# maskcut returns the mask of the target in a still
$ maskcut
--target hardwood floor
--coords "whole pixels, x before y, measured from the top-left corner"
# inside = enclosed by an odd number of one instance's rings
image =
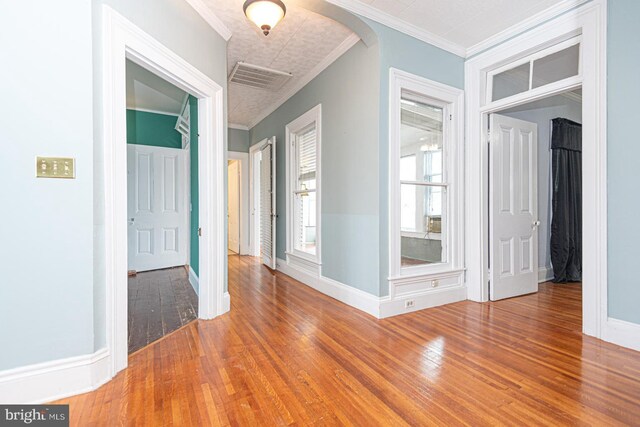
[[[71,425],[334,425],[389,426],[412,425],[640,425],[640,354],[581,335],[580,285],[542,285],[538,294],[487,304],[462,302],[380,321],[314,291],[281,274],[273,274],[249,257],[229,256],[229,284],[232,312],[212,321],[197,321],[129,357],[129,368],[97,391],[58,402],[70,404]]]
[[[128,352],[132,353],[187,324],[197,318],[197,310],[198,298],[188,279],[188,274],[183,266],[139,273],[128,278]]]

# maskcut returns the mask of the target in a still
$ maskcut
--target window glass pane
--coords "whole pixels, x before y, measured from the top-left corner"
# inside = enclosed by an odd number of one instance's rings
[[[493,102],[529,90],[530,70],[530,62],[526,63],[493,76],[492,97]]]
[[[316,189],[316,130],[315,123],[298,134],[297,139],[296,153],[298,158],[297,161],[297,174],[298,180],[297,189],[302,190]]]
[[[295,249],[314,255],[316,254],[316,191],[308,191],[310,192],[296,193],[294,197],[295,232],[294,237]]]
[[[401,181],[428,181],[427,175],[431,173],[426,171],[426,165],[423,153],[432,152],[442,152],[443,146],[443,108],[421,102],[418,97],[407,91],[403,91],[401,101],[401,144],[400,177]],[[432,158],[429,164],[431,168],[439,170],[440,178],[434,178],[442,180],[442,155]],[[414,164],[410,165],[411,160]]]
[[[539,87],[570,77],[578,75],[579,69],[579,45],[575,45],[568,48],[534,61],[533,68],[533,88]]]
[[[443,253],[443,210],[445,193],[441,187],[434,187],[417,185],[401,184],[401,266],[405,267],[438,263],[445,261]]]

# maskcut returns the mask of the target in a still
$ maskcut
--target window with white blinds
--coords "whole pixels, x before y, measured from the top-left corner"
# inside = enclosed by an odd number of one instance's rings
[[[290,220],[288,220],[288,234],[289,252],[300,255],[308,259],[317,260],[318,252],[318,184],[319,119],[316,114],[307,113],[287,127],[288,131],[288,184],[289,190],[288,195]]]

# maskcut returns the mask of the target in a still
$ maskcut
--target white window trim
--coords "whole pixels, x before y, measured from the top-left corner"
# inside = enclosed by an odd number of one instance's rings
[[[463,171],[464,167],[464,91],[399,70],[390,68],[389,133],[389,280],[393,282],[405,277],[424,277],[462,270],[464,265]],[[445,108],[444,133],[447,137],[444,143],[444,169],[448,185],[446,203],[443,209],[447,216],[444,225],[448,238],[448,244],[446,248],[446,263],[401,268],[401,242],[400,181],[399,165],[401,153],[400,145],[401,129],[400,115],[402,90],[406,90],[422,95],[435,105],[441,106]]]
[[[287,125],[285,130],[286,148],[286,251],[287,257],[294,257],[311,263],[317,266],[321,266],[321,204],[322,196],[321,189],[322,185],[321,172],[321,144],[322,138],[321,103]],[[295,249],[293,233],[294,222],[292,194],[292,179],[296,176],[295,165],[293,161],[292,144],[294,135],[315,122],[316,124],[316,254],[314,255]]]

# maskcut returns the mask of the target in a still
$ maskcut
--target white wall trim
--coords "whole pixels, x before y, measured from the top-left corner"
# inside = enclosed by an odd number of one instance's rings
[[[466,165],[466,262],[469,299],[481,302],[488,301],[488,260],[485,248],[488,247],[488,157],[486,147],[488,113],[493,112],[494,104],[486,105],[486,77],[488,72],[518,58],[580,33],[582,37],[582,80],[583,102],[583,185],[591,191],[586,192],[583,203],[583,333],[605,339],[603,332],[607,318],[607,195],[606,77],[606,0],[593,0],[504,43],[478,55],[465,63],[465,83],[467,104]],[[516,101],[520,104],[533,100],[525,97]],[[558,86],[553,89],[559,93],[563,88]],[[501,108],[509,106],[504,99]],[[552,93],[537,94],[538,98]]]
[[[249,127],[245,125],[238,124],[232,123],[228,123],[227,127],[231,129],[241,130],[248,131],[249,129]]]
[[[229,312],[231,307],[230,306],[230,296],[229,292],[225,292],[223,295],[223,308],[224,312]]]
[[[228,160],[238,160],[240,163],[240,193],[239,197],[240,203],[239,209],[240,221],[240,255],[250,255],[251,250],[250,248],[249,201],[249,153],[242,152],[228,151]]]
[[[319,269],[314,273],[293,266],[283,259],[277,259],[277,270],[286,275],[324,294],[373,316],[379,319],[379,298],[361,290],[346,285],[326,277],[322,276]]]
[[[628,348],[638,351],[640,351],[640,324],[637,324],[612,318],[608,318],[603,333],[603,340]]]
[[[465,57],[466,53],[466,49],[462,46],[452,42],[446,39],[391,15],[369,5],[356,0],[325,0],[328,2],[334,4],[352,12],[372,20],[422,41],[452,53],[461,57]]]
[[[217,16],[210,7],[207,6],[203,0],[184,0],[227,42],[232,37],[232,33],[229,29]]]
[[[193,288],[196,293],[199,294],[199,279],[197,275],[191,266],[189,266],[188,271],[188,278],[189,282]]]
[[[538,274],[538,283],[542,283],[547,282],[552,280],[554,276],[553,269],[552,267],[539,267]]]
[[[249,129],[255,126],[271,114],[303,88],[340,57],[355,45],[360,39],[356,34],[352,34],[346,39],[310,71],[305,75],[296,81],[294,85],[284,93],[271,105],[256,116],[247,126]]]
[[[127,161],[126,136],[126,80],[125,60],[129,59],[185,91],[197,97],[200,141],[199,168],[200,224],[203,230],[200,239],[199,318],[209,319],[224,313],[223,298],[225,279],[226,244],[224,237],[226,214],[225,184],[226,160],[223,87],[218,84],[108,6],[104,4],[102,9],[103,29],[103,68],[102,72],[104,185],[106,316],[106,339],[111,361],[111,376],[125,368],[128,360],[127,337],[127,191]]]
[[[253,256],[261,256],[260,249],[260,238],[258,230],[260,229],[260,217],[259,212],[256,211],[256,207],[259,206],[259,200],[260,194],[259,190],[260,186],[255,183],[260,177],[260,173],[259,169],[256,169],[255,161],[255,157],[269,141],[266,137],[258,143],[250,146],[249,153],[249,213],[250,217],[249,232],[249,254]]]
[[[592,0],[564,0],[494,35],[466,49],[466,57],[470,58],[476,55],[512,38],[561,15],[566,12]]]
[[[4,404],[24,404],[45,403],[77,394],[93,391],[112,378],[109,351],[105,348],[91,354],[66,358],[7,370],[0,372],[0,401]]]

